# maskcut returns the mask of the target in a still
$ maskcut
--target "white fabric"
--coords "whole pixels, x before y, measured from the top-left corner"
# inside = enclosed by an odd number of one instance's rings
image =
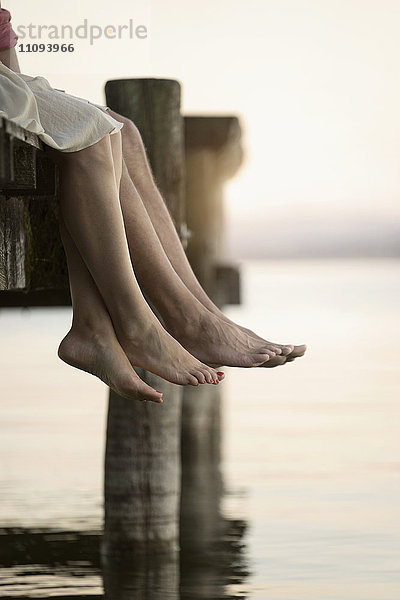
[[[48,80],[40,76],[33,77],[28,75],[16,73],[0,62],[0,117],[3,116],[34,133],[50,146],[64,152],[70,152],[77,151],[92,145],[109,133],[113,134],[117,132],[123,127],[123,123],[116,120],[104,110],[108,108],[91,103],[87,100],[71,95],[59,90],[52,88]]]

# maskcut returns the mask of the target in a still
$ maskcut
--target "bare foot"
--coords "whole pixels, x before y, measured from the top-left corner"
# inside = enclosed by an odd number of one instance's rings
[[[301,357],[306,353],[307,347],[305,344],[301,345],[287,345],[289,344],[282,345],[277,343],[269,342],[276,346],[281,348],[281,355],[285,357],[287,362],[291,362],[297,358]],[[229,322],[236,326],[243,331],[247,332],[254,339],[259,341],[259,343],[266,341],[251,330],[235,324],[229,320]],[[270,362],[269,360],[267,365],[267,363],[259,365],[258,366],[262,367],[266,367],[277,366],[274,364],[269,364]],[[285,364],[278,361],[276,364]]]
[[[68,364],[96,376],[122,397],[142,401],[152,401],[158,403],[163,402],[162,394],[156,391],[140,379],[129,362],[114,333],[109,331],[98,333],[81,328],[73,327],[62,341],[58,350],[58,356]]]
[[[300,345],[296,346],[287,344],[283,345],[271,342],[270,343],[280,348],[283,356],[286,356],[289,362],[295,359],[304,355],[307,349],[307,345]],[[257,340],[261,343],[262,341],[267,342],[251,330],[235,324],[239,328],[243,331],[247,332],[250,336]],[[259,366],[265,366],[261,365]],[[266,366],[270,365],[265,365]]]
[[[207,364],[215,367],[221,365],[243,367],[251,367],[256,366],[269,368],[284,364],[304,355],[306,349],[305,345],[280,344],[263,339],[252,331],[235,323],[223,314],[215,305],[211,305],[210,310],[201,303],[201,310],[196,302],[186,313],[186,318],[182,318],[178,321],[168,322],[167,327],[173,336],[192,354]],[[265,355],[266,359],[260,363],[261,354]],[[286,360],[281,360],[284,356]]]
[[[253,339],[246,333],[219,318],[204,307],[197,307],[189,315],[174,322],[169,321],[167,327],[175,339],[194,356],[208,365],[221,365],[239,367],[253,367],[264,363],[282,351],[278,348],[274,349],[266,344]]]
[[[224,374],[216,371],[193,356],[164,329],[161,324],[150,310],[144,318],[136,317],[135,321],[126,327],[125,331],[116,331],[117,337],[123,349],[131,364],[145,369],[173,383],[180,385],[192,385],[196,386],[204,383],[217,384],[224,378]],[[269,357],[263,356],[262,363]]]
[[[250,337],[253,341],[261,347],[267,348],[273,352],[272,356],[281,355],[287,358],[286,362],[290,362],[297,358],[302,356],[306,353],[307,345],[301,345],[297,346],[289,344],[281,344],[266,340],[249,329],[239,325],[230,319],[217,307],[211,304],[209,307],[210,312],[238,331]],[[256,366],[267,367],[267,368],[284,364],[282,361],[272,360],[274,361],[269,360],[264,363]]]

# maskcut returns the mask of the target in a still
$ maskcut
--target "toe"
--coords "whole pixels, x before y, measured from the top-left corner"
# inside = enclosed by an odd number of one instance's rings
[[[147,393],[147,394],[143,396],[142,400],[145,401],[151,401],[157,403],[162,403],[163,401],[163,397],[162,392],[154,391],[156,390],[151,389],[151,393]]]
[[[282,351],[282,355],[286,356],[292,353],[294,349],[294,346],[292,345],[284,345],[281,347]]]
[[[242,360],[242,364],[239,366],[248,367],[253,367],[261,365],[263,363],[273,359],[274,358],[269,355],[264,353],[264,354],[243,355]]]
[[[301,345],[297,346],[294,346],[294,347],[293,351],[289,354],[290,358],[294,358],[303,356],[305,353],[307,349],[307,346],[305,345]]]
[[[216,371],[212,370],[211,372],[212,378],[214,384],[219,384],[219,378]]]
[[[218,378],[220,382],[224,380],[225,376],[225,373],[220,371],[217,371]]]
[[[275,345],[271,345],[270,348],[276,355],[278,355],[282,354],[282,350],[281,346]]]
[[[204,373],[200,370],[196,370],[192,372],[192,375],[194,375],[200,384],[204,384],[207,383]]]
[[[200,385],[200,383],[198,379],[192,374],[188,374],[187,379],[187,385],[191,385],[196,386]]]
[[[271,368],[285,364],[288,360],[286,356],[277,356],[258,366],[266,368]]]
[[[121,396],[132,399],[136,399],[140,401],[150,401],[158,403],[162,402],[162,394],[153,389],[153,388],[141,380],[136,376],[129,374],[126,376],[121,378],[119,389],[117,391]]]
[[[206,381],[208,384],[213,383],[213,379],[211,374],[207,368],[201,369]]]
[[[161,391],[157,391],[156,389],[156,392],[158,397],[153,400],[158,403],[162,403],[164,399],[163,397],[163,393]]]

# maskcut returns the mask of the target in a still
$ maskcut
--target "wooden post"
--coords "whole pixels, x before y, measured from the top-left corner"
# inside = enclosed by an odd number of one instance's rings
[[[237,171],[242,162],[241,129],[238,117],[205,117],[191,116],[184,118],[185,133],[186,195],[186,213],[187,223],[191,236],[188,243],[187,254],[190,262],[201,284],[212,299],[219,304],[219,292],[217,282],[222,256],[223,228],[224,224],[224,201],[223,197],[224,185]],[[236,291],[232,300],[238,301]],[[225,301],[232,299],[224,297]]]
[[[187,251],[189,260],[200,282],[214,302],[220,306],[226,302],[239,303],[238,272],[234,267],[221,266],[223,219],[223,185],[237,171],[242,159],[242,151],[240,143],[240,126],[237,117],[185,117],[186,203],[187,222],[190,234]],[[222,592],[215,583],[218,567],[206,559],[211,554],[224,527],[224,521],[221,516],[220,507],[223,485],[220,469],[221,419],[221,389],[207,386],[195,391],[185,388],[183,395],[182,418],[182,486],[181,519],[181,546],[183,556],[193,555],[199,564],[190,577],[195,577],[198,598],[208,598]],[[229,284],[221,286],[222,279]]]
[[[239,303],[239,281],[237,269],[230,267],[221,268],[223,220],[223,188],[226,181],[236,173],[242,161],[243,153],[240,141],[241,137],[240,123],[237,117],[204,117],[192,116],[184,118],[185,134],[186,200],[187,223],[191,236],[188,243],[187,254],[192,267],[201,284],[215,303],[221,307],[221,301],[235,303]],[[202,392],[202,398],[200,403],[197,389],[195,393],[187,387],[184,391],[183,416],[184,429],[183,440],[189,447],[183,447],[182,458],[190,460],[193,455],[193,447],[215,430],[214,423],[219,421],[219,395],[206,388]],[[222,271],[234,273],[229,278],[225,278],[229,285],[222,287],[221,276]]]
[[[146,78],[148,79],[131,79],[108,81],[106,85],[106,92],[107,104],[110,108],[134,121],[141,134],[156,183],[167,205],[179,234],[185,221],[184,187],[185,183],[184,142],[183,121],[180,111],[181,86],[177,80]]]
[[[103,552],[106,562],[129,558],[136,554],[149,555],[159,552],[177,551],[179,542],[180,459],[181,401],[182,389],[142,370],[137,373],[148,383],[164,393],[164,405],[132,403],[120,398],[114,393],[110,393],[105,468],[105,529]],[[177,81],[158,79],[131,79],[106,82],[107,106],[134,121],[142,135],[156,181],[170,210],[178,231],[183,221],[184,165],[183,126],[180,110],[180,86]]]

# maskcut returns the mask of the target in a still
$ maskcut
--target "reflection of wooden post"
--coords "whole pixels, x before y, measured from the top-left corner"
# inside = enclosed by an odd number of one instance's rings
[[[134,563],[128,568],[117,570],[113,569],[103,568],[103,573],[105,600],[180,600],[179,586],[180,582],[178,554],[169,554],[167,555],[155,555],[147,558],[136,556]]]
[[[110,393],[105,470],[105,530],[103,552],[106,559],[129,558],[132,554],[162,552],[178,549],[179,532],[180,464],[181,387],[173,385],[145,371],[138,370],[138,374],[148,383],[164,393],[164,405],[132,403],[120,398],[114,393]],[[180,113],[180,84],[174,80],[141,79],[119,80],[109,81],[106,86],[107,105],[114,110],[134,121],[142,135],[156,181],[172,214],[177,228],[182,224],[184,171],[183,152],[183,125]]]
[[[181,546],[183,556],[191,553],[197,558],[202,555],[206,558],[211,545],[218,540],[221,533],[221,527],[220,502],[223,490],[220,466],[221,450],[220,446],[221,436],[220,409],[220,390],[216,387],[210,389],[203,387],[198,390],[195,398],[188,398],[184,392],[182,428],[182,479],[181,522]]]
[[[242,159],[242,151],[240,143],[240,126],[237,117],[185,117],[186,207],[188,228],[191,232],[187,250],[189,260],[200,282],[214,302],[220,305],[226,302],[237,303],[239,295],[237,270],[233,267],[221,267],[223,220],[223,185],[237,171]],[[196,589],[198,599],[223,596],[223,577],[218,577],[220,566],[209,559],[225,525],[220,512],[220,504],[223,488],[220,465],[221,418],[220,389],[207,386],[197,389],[184,389],[182,416],[182,479],[181,536],[182,560],[190,556],[194,564],[190,574],[182,569],[182,584],[184,589],[191,579]],[[228,286],[221,286],[221,278],[228,282]]]

